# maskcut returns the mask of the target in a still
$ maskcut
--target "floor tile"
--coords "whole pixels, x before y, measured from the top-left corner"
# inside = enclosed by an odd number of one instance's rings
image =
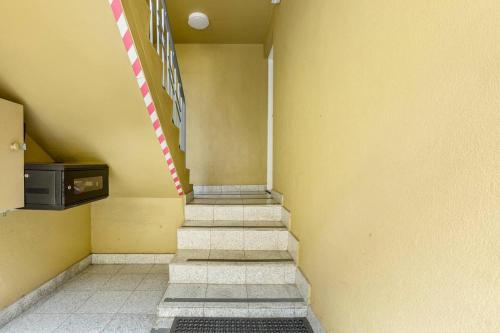
[[[113,316],[112,314],[73,314],[65,321],[59,327],[54,333],[94,333],[101,332],[104,328],[111,320]]]
[[[226,263],[210,262],[207,267],[207,282],[214,284],[245,284],[246,268],[245,263]]]
[[[149,273],[151,274],[154,273],[168,273],[169,271],[168,264],[154,264],[152,268]]]
[[[223,206],[221,205],[217,205],[215,206],[214,207],[214,215],[213,219],[216,220],[243,220],[243,206],[239,205],[227,205]]]
[[[278,245],[278,240],[279,232],[274,230],[262,229],[245,229],[244,238],[244,250],[279,250]]]
[[[156,314],[158,304],[163,296],[163,291],[134,291],[120,309],[119,313],[149,314]]]
[[[235,221],[230,220],[226,221],[213,221],[213,226],[216,227],[243,227],[244,225],[244,221]]]
[[[186,263],[172,264],[169,267],[170,271],[169,276],[169,280],[174,283],[207,283],[207,275],[208,271],[206,262],[184,262]]]
[[[211,250],[210,252],[209,259],[215,259],[236,260],[240,260],[245,258],[245,251],[241,250]]]
[[[246,274],[246,283],[251,284],[281,284],[285,283],[285,271],[286,265],[279,263],[258,263],[251,265],[247,265]]]
[[[272,260],[291,259],[291,257],[287,251],[279,251],[253,250],[246,250],[245,253],[245,257],[246,259],[257,260]]]
[[[207,284],[179,284],[171,283],[168,287],[165,296],[168,298],[205,298],[206,293],[207,289]]]
[[[213,206],[207,205],[186,205],[185,208],[185,219],[188,220],[213,220],[214,214],[214,210]]]
[[[176,256],[174,258],[173,262],[185,262],[187,258],[188,259],[208,259],[209,257],[210,250],[192,250],[184,249],[182,250],[177,250]]]
[[[71,280],[62,287],[63,290],[80,291],[95,291],[100,289],[112,276],[111,274],[93,274],[85,273],[80,275],[79,275]]]
[[[123,305],[127,299],[131,296],[131,292],[127,291],[101,291],[96,293],[91,297],[78,309],[77,313],[90,314],[101,314],[116,313]]]
[[[118,274],[113,277],[106,283],[100,288],[101,290],[112,291],[134,291],[144,278],[145,278],[146,274]]]
[[[165,294],[165,298],[171,299],[180,298],[189,298],[200,299],[196,302],[164,302],[165,307],[176,308],[182,308],[199,307],[203,308],[203,301],[205,297],[207,288],[207,284],[179,284],[171,283],[168,288]],[[198,314],[200,312],[194,311]]]
[[[289,295],[288,290],[286,285],[247,285],[248,298],[290,298]]]
[[[213,225],[213,221],[185,221],[183,225],[183,227],[210,227]]]
[[[210,249],[229,250],[243,250],[245,242],[244,239],[244,232],[242,228],[218,228],[212,230],[211,234],[210,243]]]
[[[92,264],[83,272],[85,273],[98,274],[116,274],[119,270],[123,268],[123,265],[119,265],[111,264],[112,265],[104,264]]]
[[[243,200],[239,198],[221,198],[223,199],[219,199],[215,200],[215,204],[220,205],[241,205],[243,202]]]
[[[206,303],[204,310],[204,316],[207,317],[248,317],[248,307],[247,303],[216,303],[218,304],[210,303]]]
[[[153,266],[152,264],[128,264],[123,266],[119,273],[122,274],[144,274],[149,273]]]
[[[244,221],[244,226],[248,228],[255,227],[253,228],[264,227],[275,227],[280,228],[284,227],[283,223],[280,221]]]
[[[94,292],[82,291],[84,292],[79,292],[59,291],[49,298],[44,302],[36,307],[33,311],[33,313],[44,314],[61,314],[68,313],[66,314],[74,313],[92,296]]]
[[[303,297],[300,292],[296,285],[292,284],[287,284],[285,286],[287,290],[289,297],[294,298],[303,298]]]
[[[163,274],[159,273],[161,274],[147,274],[145,277],[136,289],[136,290],[143,291],[165,291],[168,285],[168,283],[169,279],[168,274]]]
[[[15,319],[2,328],[0,328],[0,333],[46,333],[53,332],[56,328],[62,324],[69,315],[67,314],[26,314]]]
[[[249,198],[247,199],[243,199],[243,204],[246,205],[278,205],[279,203],[273,199],[253,198]]]
[[[152,315],[148,315],[120,314],[116,314],[113,318],[107,325],[103,331],[103,333],[149,333],[155,324],[155,320],[156,316]]]
[[[257,220],[264,221],[281,221],[281,211],[282,207],[278,205],[244,205],[244,220],[248,220],[257,221]]]
[[[210,284],[207,288],[206,298],[247,298],[247,291],[245,285],[216,285]]]
[[[210,232],[211,232],[209,228],[181,228],[177,230],[177,240],[179,249],[210,249]]]
[[[216,201],[215,199],[205,198],[196,198],[188,203],[191,205],[192,204],[197,204],[212,205],[216,203]]]

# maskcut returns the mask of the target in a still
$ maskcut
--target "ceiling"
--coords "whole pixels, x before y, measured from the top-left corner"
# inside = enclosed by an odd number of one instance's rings
[[[206,43],[239,44],[264,43],[271,22],[273,7],[270,0],[168,0],[167,4],[172,31],[175,43]],[[194,29],[188,26],[187,21],[189,14],[197,11],[205,13],[209,17],[210,25],[207,29],[200,31]]]

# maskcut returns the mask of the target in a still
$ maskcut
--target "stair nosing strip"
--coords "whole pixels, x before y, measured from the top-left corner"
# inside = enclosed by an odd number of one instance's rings
[[[301,298],[165,298],[163,302],[172,303],[177,302],[181,303],[185,302],[189,302],[193,303],[198,302],[203,302],[208,303],[206,302],[219,303],[291,303],[306,302]]]
[[[189,259],[190,258],[186,259],[186,262],[267,262],[293,262],[293,259],[209,259],[197,259],[195,258]]]
[[[183,228],[244,228],[263,229],[272,229],[270,228],[279,229],[286,229],[286,226],[230,226],[232,225],[222,226],[209,225],[203,226],[190,226],[192,225],[186,226],[184,225],[180,227]]]

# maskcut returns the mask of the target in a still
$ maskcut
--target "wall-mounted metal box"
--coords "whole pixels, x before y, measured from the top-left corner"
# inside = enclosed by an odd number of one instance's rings
[[[105,198],[109,195],[108,173],[108,165],[86,164],[78,164],[50,163],[48,164],[25,164],[25,209],[50,210],[62,210]]]

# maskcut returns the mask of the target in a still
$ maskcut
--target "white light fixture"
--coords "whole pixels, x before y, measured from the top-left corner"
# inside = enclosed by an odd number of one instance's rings
[[[189,15],[188,24],[193,28],[197,30],[201,30],[206,29],[209,25],[209,20],[207,15],[203,13],[199,12],[195,12]]]

